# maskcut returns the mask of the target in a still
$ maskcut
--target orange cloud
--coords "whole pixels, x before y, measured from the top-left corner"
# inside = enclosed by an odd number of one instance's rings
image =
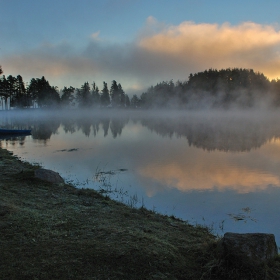
[[[279,54],[280,46],[280,32],[270,25],[262,25],[251,22],[246,22],[236,26],[232,26],[227,23],[222,25],[205,23],[197,24],[193,22],[184,22],[177,26],[164,27],[161,31],[151,35],[143,36],[139,39],[139,45],[147,51],[152,52],[158,55],[162,54],[167,57],[173,57],[177,62],[180,61],[187,67],[188,63],[194,65],[202,70],[209,68],[222,68],[233,67],[256,68],[255,70],[261,71],[273,78],[279,74],[280,58]],[[150,26],[152,22],[149,18],[147,25]]]
[[[220,26],[216,24],[196,24],[192,22],[185,22],[177,26],[172,26],[158,34],[150,37],[144,38],[140,41],[140,45],[145,48],[167,53],[178,53],[187,50],[191,51],[192,53],[201,52],[201,50],[209,49],[209,51],[217,56],[225,54],[226,55],[240,51],[245,51],[263,47],[272,46],[280,43],[280,34],[271,26],[264,26],[254,23],[249,22],[236,26],[231,26],[227,23]],[[208,53],[201,53],[201,55],[208,56]],[[194,48],[196,46],[200,48],[198,50]]]

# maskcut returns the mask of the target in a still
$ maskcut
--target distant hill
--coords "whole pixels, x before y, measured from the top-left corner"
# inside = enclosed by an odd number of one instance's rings
[[[280,80],[274,80],[270,81],[264,74],[248,69],[229,68],[220,70],[212,69],[207,70],[190,75],[187,81],[177,81],[175,84],[172,80],[168,82],[163,82],[151,87],[141,95],[140,100],[141,107],[148,108],[160,108],[164,107],[171,108],[232,108],[230,107],[247,108],[257,106],[271,107],[280,105]]]

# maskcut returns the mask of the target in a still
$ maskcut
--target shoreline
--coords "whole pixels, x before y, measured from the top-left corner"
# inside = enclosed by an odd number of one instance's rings
[[[221,264],[217,254],[217,244],[218,238],[210,232],[208,228],[200,226],[194,226],[173,217],[165,216],[143,208],[136,209],[110,199],[93,190],[85,189],[79,189],[67,184],[55,184],[35,178],[34,171],[40,167],[20,160],[7,150],[0,148],[0,224],[1,236],[0,279],[7,279],[221,279],[233,271]],[[269,275],[277,268],[280,276],[280,262],[275,262],[253,270],[238,271],[239,276],[255,273],[261,277],[262,271]],[[225,279],[237,279],[228,277]]]

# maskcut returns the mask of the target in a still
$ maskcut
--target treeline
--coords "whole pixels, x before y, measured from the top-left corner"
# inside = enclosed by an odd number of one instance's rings
[[[194,74],[190,74],[188,81],[182,82],[178,80],[175,84],[172,80],[168,82],[163,82],[151,87],[139,97],[133,96],[133,102],[137,102],[142,108],[206,108],[229,108],[233,106],[246,108],[258,105],[275,106],[280,106],[280,79],[270,81],[261,73],[255,72],[251,69],[228,68],[220,70],[210,69]]]
[[[213,69],[206,70],[195,74],[190,74],[187,81],[178,81],[174,84],[173,80],[166,82],[162,82],[150,87],[138,97],[137,95],[133,95],[131,99],[124,91],[120,83],[113,80],[110,89],[105,81],[101,91],[95,83],[90,85],[87,81],[80,88],[68,87],[64,87],[60,92],[56,86],[51,86],[45,77],[39,78],[33,78],[27,86],[21,76],[14,77],[10,75],[7,78],[3,75],[0,79],[0,96],[7,104],[8,98],[12,107],[19,107],[21,108],[39,106],[37,107],[56,107],[63,106],[67,107],[96,108],[103,108],[107,107],[118,108],[178,108],[182,109],[199,108],[229,108],[233,106],[246,108],[255,106],[259,104],[264,104],[268,106],[280,106],[280,79],[271,81],[261,73],[255,72],[251,69],[228,68],[219,70]],[[3,73],[0,66],[0,74]]]
[[[4,99],[6,104],[7,104],[9,98],[11,108],[12,107],[25,108],[37,106],[41,108],[51,108],[64,106],[67,107],[80,107],[84,108],[103,107],[114,107],[118,108],[125,107],[129,107],[130,103],[130,99],[124,92],[120,83],[118,85],[115,80],[113,81],[110,89],[108,89],[107,83],[103,81],[103,88],[101,92],[94,82],[91,87],[87,81],[80,88],[68,87],[64,87],[60,93],[57,87],[51,86],[44,76],[41,78],[31,79],[30,84],[26,87],[21,76],[14,77],[10,75],[7,78],[3,75],[0,79],[0,98]]]

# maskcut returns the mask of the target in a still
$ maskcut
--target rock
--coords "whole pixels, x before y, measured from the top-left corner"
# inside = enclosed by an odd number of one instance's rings
[[[234,262],[241,262],[245,264],[257,265],[267,261],[273,258],[278,255],[278,251],[277,246],[275,241],[275,237],[273,234],[255,233],[248,233],[244,234],[232,233],[229,232],[224,234],[224,236],[221,241],[222,258]]]
[[[53,183],[64,183],[64,179],[59,175],[60,174],[51,170],[41,168],[36,170],[35,171],[35,177],[40,179],[43,180]]]

